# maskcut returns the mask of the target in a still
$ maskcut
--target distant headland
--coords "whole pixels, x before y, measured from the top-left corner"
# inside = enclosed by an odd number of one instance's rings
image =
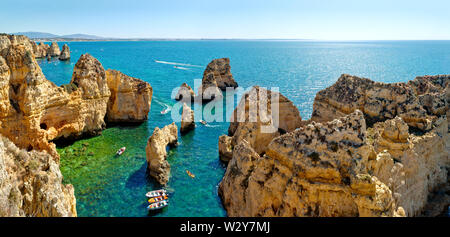
[[[46,42],[55,41],[65,41],[63,42],[72,41],[167,41],[190,40],[274,40],[278,41],[282,40],[297,41],[310,41],[315,39],[266,39],[260,38],[262,39],[226,38],[159,38],[155,37],[143,38],[134,38],[132,37],[128,38],[106,37],[94,35],[78,33],[74,34],[64,35],[58,35],[50,33],[44,32],[26,31],[28,32],[24,32],[6,33],[13,35],[23,35],[35,41],[42,41]]]

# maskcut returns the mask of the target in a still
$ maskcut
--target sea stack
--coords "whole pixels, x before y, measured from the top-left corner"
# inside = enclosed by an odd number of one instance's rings
[[[51,56],[52,57],[56,57],[60,55],[61,54],[59,46],[58,46],[57,42],[52,42],[49,49],[48,48],[47,54]]]
[[[171,124],[166,126],[161,129],[156,127],[152,135],[148,140],[146,148],[146,157],[150,174],[153,177],[162,185],[166,185],[168,183],[170,174],[170,166],[166,159],[167,155],[166,147],[168,146],[173,147],[177,146],[178,136],[178,129],[174,122]]]
[[[106,77],[109,89],[112,92],[108,102],[108,109],[106,118],[108,122],[117,123],[121,122],[132,123],[141,123],[147,120],[151,105],[153,90],[150,84],[139,79],[128,76],[116,70],[108,69],[106,72]]]
[[[185,134],[190,131],[194,129],[195,129],[194,115],[194,111],[185,103],[183,103],[183,107],[181,124],[180,131],[181,134]]]
[[[70,60],[70,50],[68,45],[66,44],[64,44],[62,48],[62,51],[59,57],[59,60],[63,61]]]
[[[175,97],[175,100],[180,101],[189,102],[193,102],[195,99],[195,93],[191,87],[186,83],[183,83],[177,93]]]
[[[223,97],[221,90],[226,90],[227,87],[235,88],[239,85],[235,82],[231,73],[230,60],[229,58],[223,58],[219,59],[215,59],[208,64],[204,72],[202,80],[202,84],[197,95],[201,96],[202,100],[206,102],[213,100],[217,98]]]
[[[203,76],[203,80],[208,79],[206,78],[212,77],[213,80],[215,80],[219,89],[224,90],[228,87],[236,88],[238,85],[236,81],[235,81],[231,72],[230,59],[228,58],[222,58],[218,59],[215,59],[210,62],[207,66],[204,72]]]

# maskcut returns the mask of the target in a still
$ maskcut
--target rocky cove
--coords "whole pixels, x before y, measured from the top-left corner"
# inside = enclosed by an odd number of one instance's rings
[[[334,85],[316,94],[311,120],[303,120],[296,106],[286,97],[280,94],[281,119],[279,131],[273,134],[261,134],[258,130],[263,123],[230,123],[227,135],[215,140],[221,159],[229,163],[218,190],[228,216],[415,216],[425,214],[433,207],[440,212],[448,203],[446,193],[448,181],[448,76],[419,77],[408,83],[391,84],[374,82],[367,79],[344,75]],[[21,49],[29,47],[26,40],[20,43],[16,36],[7,36],[2,47],[2,78],[9,78],[10,84],[2,82],[2,109],[15,117],[3,118],[1,134],[5,137],[0,187],[2,200],[13,200],[2,210],[8,210],[5,215],[46,216],[76,216],[74,188],[63,184],[59,166],[59,155],[68,149],[55,149],[52,141],[59,138],[79,139],[83,134],[98,135],[108,123],[140,123],[147,120],[153,91],[152,87],[139,86],[137,91],[125,83],[135,81],[124,74],[113,70],[104,70],[99,61],[89,55],[82,55],[75,66],[71,83],[61,87],[55,86],[46,80],[36,62]],[[178,138],[181,143],[177,149],[168,152],[168,157],[189,145],[187,138],[202,131],[198,128]],[[258,98],[251,96],[253,91],[265,90],[255,86],[238,106],[259,103]],[[205,72],[206,85],[219,85],[214,76],[222,74]],[[149,133],[143,133],[137,142],[144,152]],[[177,175],[177,161],[169,160],[172,165],[172,175]],[[116,136],[121,136],[121,129],[114,128],[103,132],[117,131]],[[172,122],[165,119],[160,128]],[[86,147],[80,140],[75,146]],[[142,106],[135,106],[135,101],[142,101]],[[168,139],[164,144],[172,144],[174,139]],[[122,103],[129,105],[125,107],[116,106]],[[194,171],[200,178],[203,173]],[[27,170],[26,176],[19,170]],[[42,95],[45,100],[36,100]],[[210,191],[211,196],[218,194]]]

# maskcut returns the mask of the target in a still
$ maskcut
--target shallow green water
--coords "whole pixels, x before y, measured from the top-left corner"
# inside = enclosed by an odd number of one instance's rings
[[[64,182],[73,184],[76,188],[77,208],[80,216],[147,216],[145,192],[159,187],[148,175],[145,154],[145,148],[147,139],[151,134],[145,122],[142,126],[129,128],[116,126],[107,129],[99,136],[78,141],[69,146],[58,148],[58,152],[61,156],[61,170],[65,177]],[[225,212],[221,207],[220,201],[217,195],[217,185],[224,172],[224,166],[218,159],[217,150],[213,147],[206,149],[202,148],[201,137],[196,138],[200,133],[208,134],[207,129],[215,129],[198,126],[196,131],[180,137],[178,147],[170,150],[168,154],[168,160],[172,167],[171,172],[172,177],[167,187],[171,194],[170,206],[157,213],[158,216],[224,216]],[[127,146],[126,152],[120,156],[114,156],[115,152],[122,146]],[[186,173],[186,169],[197,175],[193,180]]]

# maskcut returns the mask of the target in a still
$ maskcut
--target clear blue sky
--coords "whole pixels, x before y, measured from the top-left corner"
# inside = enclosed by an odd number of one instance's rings
[[[110,37],[193,38],[278,38],[338,40],[427,39],[450,39],[450,1],[446,0],[328,0],[159,0],[130,0],[126,1],[106,0],[51,1],[39,0],[1,0],[0,17],[0,32],[36,31],[60,34],[82,33]]]

